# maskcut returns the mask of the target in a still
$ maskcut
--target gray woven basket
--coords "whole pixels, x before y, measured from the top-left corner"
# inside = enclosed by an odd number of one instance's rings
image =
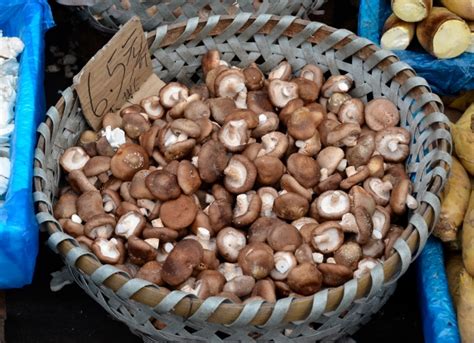
[[[115,32],[134,15],[140,18],[145,31],[151,31],[160,25],[171,24],[182,22],[190,18],[198,17],[202,19],[211,15],[235,15],[239,12],[252,13],[256,15],[264,14],[283,15],[291,15],[307,19],[307,15],[321,13],[320,8],[328,0],[190,0],[103,0],[57,0],[58,3],[73,6],[79,11],[80,16],[86,19],[97,29],[107,32]]]
[[[61,174],[58,158],[65,149],[75,144],[80,134],[86,127],[74,87],[66,89],[58,103],[48,111],[46,121],[39,126],[39,137],[35,160],[35,200],[37,204],[37,219],[50,234],[49,244],[52,249],[61,254],[78,284],[110,313],[147,341],[180,340],[211,341],[283,341],[291,338],[297,341],[335,340],[344,335],[352,333],[383,305],[393,291],[395,282],[406,270],[422,249],[439,215],[440,203],[438,195],[443,186],[450,164],[451,138],[446,117],[442,112],[442,104],[438,97],[431,93],[425,80],[416,76],[413,70],[390,52],[379,49],[370,42],[346,30],[337,30],[320,23],[301,20],[294,17],[273,17],[267,14],[252,18],[249,13],[235,16],[213,16],[204,21],[194,17],[185,23],[161,27],[147,36],[155,72],[166,82],[175,79],[189,85],[199,74],[201,56],[209,49],[219,49],[225,60],[242,68],[255,60],[265,72],[286,58],[296,72],[307,63],[317,64],[328,74],[351,73],[355,86],[350,95],[361,98],[365,102],[374,97],[385,96],[397,104],[401,114],[401,125],[412,132],[411,150],[406,167],[414,183],[416,197],[420,204],[416,211],[409,213],[407,229],[394,246],[396,253],[361,279],[353,279],[340,287],[322,290],[313,296],[301,298],[284,298],[272,304],[257,301],[244,305],[232,304],[222,298],[212,297],[202,301],[189,294],[178,291],[167,293],[155,285],[140,279],[130,279],[127,274],[110,265],[102,265],[94,255],[80,247],[75,239],[62,232],[62,228],[52,215],[52,206],[57,196]],[[150,322],[154,318],[167,325],[159,331]]]

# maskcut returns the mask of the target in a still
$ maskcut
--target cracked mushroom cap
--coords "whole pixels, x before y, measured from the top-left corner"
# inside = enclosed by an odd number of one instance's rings
[[[331,253],[337,250],[344,242],[344,234],[341,227],[338,222],[334,221],[328,221],[318,225],[318,226],[313,229],[312,234],[312,238],[311,242],[314,248],[318,251],[324,254]]]
[[[279,181],[286,169],[284,164],[279,158],[272,156],[260,156],[262,157],[257,157],[254,161],[257,171],[257,180],[259,184],[266,185],[274,185]]]
[[[395,104],[389,100],[384,98],[372,99],[366,106],[365,109],[365,122],[369,128],[375,131],[381,131],[390,127],[394,127],[398,124],[400,119],[400,115],[398,110]]]
[[[160,212],[159,216],[161,219],[165,227],[177,230],[183,229],[191,225],[196,217],[197,211],[197,206],[194,201],[192,197],[185,195],[180,195],[179,197],[173,200],[169,200],[163,203],[160,208]]]
[[[287,282],[292,291],[305,296],[308,296],[313,294],[320,290],[322,285],[323,277],[321,273],[318,269],[315,264],[311,263],[302,263],[293,268],[290,272],[288,276]]]
[[[409,155],[410,133],[406,129],[399,127],[391,127],[378,132],[375,137],[376,150],[383,156],[386,162],[401,162]]]
[[[388,204],[390,200],[391,191],[393,187],[390,181],[382,181],[380,178],[370,177],[364,181],[364,189],[372,196],[375,201],[377,205],[384,206]]]
[[[144,148],[139,145],[131,143],[126,143],[120,147],[112,158],[110,164],[112,175],[121,180],[127,181],[131,180],[136,172],[143,169],[147,169],[149,165],[149,158]]]
[[[246,226],[251,224],[259,217],[262,204],[261,199],[255,191],[249,191],[249,192],[237,195],[236,199],[236,203],[233,212],[233,224],[239,227]]]
[[[143,230],[146,224],[146,220],[143,215],[134,211],[130,211],[120,217],[115,227],[115,234],[119,236],[123,237],[127,239],[131,236],[139,236]]]
[[[247,244],[245,234],[241,231],[231,227],[226,227],[219,231],[217,235],[216,241],[217,245],[217,249],[219,253],[226,261],[231,262],[236,262],[238,258],[240,252],[245,246]]]
[[[92,251],[102,263],[109,264],[123,264],[125,257],[125,248],[123,243],[120,239],[112,238],[109,240],[102,238],[98,238],[92,243],[91,248]]]
[[[132,236],[128,238],[127,242],[128,256],[131,262],[136,265],[141,266],[148,262],[155,261],[158,254],[158,250],[154,247],[145,241],[135,236]]]
[[[267,243],[273,250],[278,251],[284,251],[293,252],[301,245],[303,241],[298,229],[292,225],[288,224],[284,222],[280,222],[273,227],[268,233],[267,238]]]
[[[356,98],[351,98],[351,99],[344,101],[340,107],[337,113],[339,120],[343,123],[353,123],[363,125],[365,121],[364,118],[364,103],[360,99]]]
[[[83,148],[75,146],[77,147],[71,147],[65,150],[61,157],[59,162],[63,168],[66,172],[70,172],[74,170],[78,170],[83,168],[89,160],[91,158],[87,154]]]
[[[318,214],[322,217],[328,219],[340,219],[345,213],[349,212],[350,208],[350,202],[348,194],[343,191],[339,190],[332,190],[322,193],[317,199],[317,206]]]
[[[258,152],[257,157],[264,156],[273,156],[278,158],[282,158],[288,150],[289,142],[288,136],[283,133],[278,131],[274,131],[264,135],[261,139],[262,143],[262,149]]]
[[[234,152],[238,152],[244,150],[249,139],[249,133],[248,126],[246,121],[242,119],[238,120],[233,120],[226,123],[224,125],[219,131],[218,136],[219,140],[229,151]]]
[[[159,95],[160,101],[162,106],[168,109],[173,107],[183,100],[187,99],[189,95],[189,91],[187,87],[177,82],[171,82],[166,85],[160,90]]]
[[[214,82],[214,86],[215,92],[217,97],[225,97],[234,98],[241,92],[246,92],[245,81],[245,76],[241,69],[231,68],[225,70],[218,74]]]
[[[89,219],[84,226],[84,234],[88,237],[94,240],[98,238],[103,238],[108,239],[113,235],[114,229],[116,225],[116,221],[114,217],[110,215],[103,213],[105,214],[99,214]]]
[[[238,265],[242,268],[243,274],[251,276],[258,280],[264,278],[269,275],[269,274],[274,267],[273,250],[266,244],[258,242],[254,242],[247,245],[240,251],[238,258]]]
[[[182,283],[190,277],[197,266],[201,263],[203,256],[203,249],[200,243],[191,239],[187,239],[180,241],[176,244],[167,257],[163,265],[161,273],[162,279],[168,284],[172,286],[176,286]]]
[[[288,102],[294,99],[298,98],[298,87],[297,83],[284,81],[278,79],[274,79],[269,82],[268,89],[269,96],[270,100],[275,107],[282,108],[286,106]]]
[[[302,186],[306,188],[310,188],[314,186],[319,182],[320,176],[320,167],[317,161],[310,157],[299,153],[295,153],[290,155],[287,161],[287,167],[288,171]]]
[[[198,168],[200,177],[203,181],[208,183],[212,183],[216,182],[219,177],[223,175],[223,172],[226,167],[228,163],[229,159],[227,155],[226,150],[224,145],[218,141],[212,140],[208,140],[201,148],[198,155]]]
[[[166,201],[178,198],[181,193],[181,189],[178,184],[176,176],[171,173],[164,170],[154,170],[146,177],[145,182],[146,186],[153,196],[157,199],[161,201]]]
[[[334,253],[334,258],[337,264],[343,265],[353,270],[357,269],[358,262],[362,259],[362,249],[360,245],[355,242],[349,241],[340,246]]]
[[[351,269],[341,264],[329,263],[322,263],[318,265],[318,270],[322,273],[323,277],[323,284],[332,287],[336,287],[341,285],[353,278],[353,273]]]
[[[322,85],[321,91],[322,95],[326,98],[330,98],[332,94],[336,92],[341,93],[347,93],[352,86],[353,82],[352,78],[348,75],[334,75],[329,77],[327,81]]]
[[[270,272],[270,276],[275,280],[285,280],[288,276],[288,275],[295,266],[296,268],[297,262],[296,258],[292,252],[284,251],[279,251],[274,254],[274,260],[275,268]]]
[[[254,164],[246,157],[242,155],[235,155],[231,157],[231,158],[227,166],[224,171],[224,184],[226,188],[229,192],[237,194],[244,193],[252,189],[254,185],[257,175],[257,170]]]
[[[300,195],[295,193],[287,193],[280,195],[274,200],[273,209],[276,215],[281,218],[287,220],[294,220],[305,216],[309,209],[309,203],[307,199]]]
[[[328,146],[321,150],[317,156],[316,160],[318,164],[321,169],[321,176],[325,175],[326,177],[333,174],[336,170],[341,162],[345,158],[344,150],[338,147]]]

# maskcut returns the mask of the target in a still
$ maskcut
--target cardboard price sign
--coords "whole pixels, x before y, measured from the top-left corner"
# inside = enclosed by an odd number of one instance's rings
[[[121,108],[123,104],[139,90],[141,86],[152,74],[151,60],[146,39],[140,21],[137,17],[132,17],[113,37],[86,65],[74,80],[84,115],[90,126],[96,130],[100,128],[102,117],[110,111],[115,111]]]

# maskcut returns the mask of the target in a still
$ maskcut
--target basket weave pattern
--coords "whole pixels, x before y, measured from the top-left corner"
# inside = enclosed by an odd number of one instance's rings
[[[133,332],[142,336],[146,341],[187,339],[202,341],[273,340],[280,341],[292,338],[297,341],[334,340],[346,334],[352,333],[383,305],[394,290],[395,281],[403,274],[422,249],[439,214],[440,204],[438,195],[443,186],[451,160],[451,138],[441,102],[438,97],[430,92],[425,80],[416,76],[412,69],[389,52],[376,48],[370,41],[358,37],[346,30],[336,30],[320,23],[301,20],[294,17],[251,16],[242,12],[236,16],[212,16],[205,20],[191,19],[185,23],[159,27],[148,38],[155,73],[166,82],[175,79],[189,85],[199,79],[200,58],[209,49],[218,49],[226,62],[242,67],[254,61],[266,72],[286,58],[296,72],[307,63],[314,63],[331,75],[350,73],[354,80],[354,87],[350,94],[366,102],[374,97],[385,96],[397,104],[401,115],[401,125],[412,133],[411,151],[405,167],[414,182],[415,194],[420,205],[417,210],[409,214],[408,226],[394,246],[396,253],[361,279],[352,279],[341,287],[323,290],[310,297],[281,299],[272,304],[257,301],[244,305],[230,304],[224,298],[212,297],[202,301],[178,290],[167,294],[157,286],[143,280],[129,278],[125,273],[110,265],[101,265],[97,258],[83,248],[71,237],[63,232],[59,224],[52,215],[52,203],[57,195],[61,174],[58,160],[63,151],[74,144],[86,126],[79,107],[79,100],[72,87],[65,90],[58,104],[47,112],[47,121],[40,125],[35,165],[35,200],[37,204],[37,219],[50,233],[49,246],[62,255],[76,282],[111,314],[128,325]],[[168,326],[158,331],[151,323],[149,318],[156,318]]]

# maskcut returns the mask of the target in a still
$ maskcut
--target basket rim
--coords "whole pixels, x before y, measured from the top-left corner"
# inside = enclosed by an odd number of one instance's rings
[[[283,320],[285,322],[304,320],[311,311],[313,297],[320,292],[313,295],[300,298],[294,298]],[[221,324],[230,324],[237,318],[244,306],[239,304],[222,303],[206,321]],[[133,300],[153,308],[169,293],[163,290],[151,287],[143,287],[129,298]],[[188,318],[196,312],[203,302],[201,299],[185,297],[177,303],[171,312],[180,317]],[[384,283],[392,280],[399,272],[401,265],[401,259],[399,253],[395,251],[390,257],[382,263],[384,274]],[[171,45],[185,32],[188,20],[177,24],[167,25],[168,29],[167,34],[159,44],[159,48]],[[103,264],[86,255],[80,257],[72,267],[89,276]],[[328,288],[328,299],[324,313],[334,311],[341,303],[344,293],[344,285],[333,288]],[[419,233],[409,223],[401,238],[406,242],[412,255],[419,249]],[[263,325],[269,319],[274,307],[274,303],[264,303],[250,323],[252,325]],[[430,203],[423,201],[415,212],[419,214],[430,228],[434,223],[436,214]],[[357,290],[354,301],[366,297],[370,291],[372,282],[370,273],[357,280]],[[103,285],[110,289],[115,293],[130,279],[123,275],[115,274],[104,281]],[[339,30],[322,23],[323,26],[306,41],[316,44],[320,43],[324,38]],[[291,24],[281,35],[291,37],[301,32],[310,21],[295,18]],[[209,35],[214,36],[219,34],[233,22],[235,16],[220,16],[219,21]],[[438,175],[434,175],[428,185],[428,191],[438,194],[443,186],[443,179]],[[266,24],[262,26],[258,33],[269,34],[282,17],[276,16],[271,16]],[[372,43],[355,54],[365,60],[377,51],[382,50]],[[403,85],[405,81],[417,75],[412,70],[404,70],[398,74],[393,79]],[[66,240],[58,244],[57,248],[63,258],[75,247],[70,241]],[[409,95],[417,98],[430,91],[425,86],[417,86],[409,91]],[[376,68],[383,69],[394,63],[399,61],[397,57],[389,56],[377,64]],[[439,107],[433,100],[423,106],[424,113],[428,114],[440,111]],[[65,107],[65,99],[63,95],[54,107],[61,118]],[[185,41],[191,40],[207,23],[208,19],[201,19],[193,33]],[[352,34],[333,47],[338,49],[355,39],[358,35]],[[49,236],[60,231],[54,224],[48,222],[42,225],[46,226]],[[42,192],[42,181],[40,177],[34,176],[34,186],[36,192]],[[445,140],[440,140],[434,149],[450,152]],[[36,212],[51,212],[46,204],[38,202]],[[44,152],[45,140],[43,136],[39,136],[37,148]],[[154,44],[155,32],[150,32],[147,37],[149,48]],[[240,30],[244,30],[254,22],[257,17],[251,16]],[[448,172],[449,165],[441,160],[440,165]],[[51,119],[47,118],[45,122],[50,129],[53,125]],[[42,168],[39,161],[35,160],[35,168]],[[74,85],[69,88],[74,92]]]

